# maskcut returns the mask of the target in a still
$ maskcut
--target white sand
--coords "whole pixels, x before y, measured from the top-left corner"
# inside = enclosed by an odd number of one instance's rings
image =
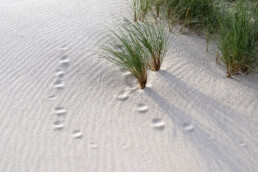
[[[206,51],[205,40],[194,36],[175,34],[174,40],[161,71],[155,73],[150,71],[148,87],[142,91],[131,89],[137,85],[135,79],[130,75],[96,56],[96,47],[105,41],[107,30],[105,26],[110,24],[123,15],[127,16],[129,8],[128,2],[124,0],[0,0],[0,172],[174,172],[233,171],[253,172],[258,170],[258,77],[253,75],[245,76],[238,76],[232,79],[225,78],[225,72],[224,68],[216,64],[214,53]]]

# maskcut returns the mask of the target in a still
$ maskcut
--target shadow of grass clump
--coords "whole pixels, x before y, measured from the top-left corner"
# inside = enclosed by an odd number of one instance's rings
[[[239,153],[239,148],[236,143],[244,137],[252,149],[256,142],[255,137],[255,131],[251,131],[253,127],[257,126],[257,121],[250,121],[246,119],[245,115],[238,112],[232,108],[220,103],[215,99],[203,93],[184,82],[179,78],[166,71],[161,70],[158,74],[161,79],[166,82],[163,89],[166,87],[167,91],[166,93],[158,92],[153,88],[146,88],[146,93],[161,109],[161,110],[171,118],[175,126],[175,129],[185,133],[184,125],[186,121],[192,123],[195,127],[194,132],[191,132],[190,137],[185,137],[200,153],[206,161],[211,172],[212,171],[223,171],[224,166],[233,171],[255,171],[255,167],[250,164],[255,163],[256,153],[249,154],[248,161],[243,161],[243,157]],[[172,92],[176,91],[181,98],[188,103],[187,106],[191,106],[192,112],[195,112],[199,113],[212,125],[209,127],[201,120],[194,115],[187,113],[184,109],[180,109],[176,104],[172,103],[171,95],[167,94],[167,92]],[[210,140],[209,136],[214,136],[215,139]],[[220,130],[215,132],[214,126]],[[182,104],[181,100],[178,104]]]
[[[258,41],[258,32],[257,27],[258,29],[257,15],[254,13],[257,13],[257,6],[254,8],[242,1],[237,2],[235,7],[230,10],[224,9],[224,12],[226,15],[220,17],[219,23],[220,23],[219,43],[218,47],[222,54],[221,60],[225,63],[227,71],[226,74],[227,77],[231,77],[231,75],[234,75],[240,72],[247,74],[252,70],[256,68],[258,64],[258,47],[257,49]]]

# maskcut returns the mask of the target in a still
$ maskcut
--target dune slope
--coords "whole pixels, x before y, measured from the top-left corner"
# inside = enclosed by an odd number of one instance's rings
[[[125,71],[97,57],[98,51],[97,47],[106,41],[107,28],[123,16],[129,16],[129,3],[124,0],[0,0],[0,172],[58,172],[81,172],[115,172],[165,172],[212,171],[253,172],[258,169],[258,78],[254,74],[247,76],[238,76],[231,79],[225,78],[225,69],[215,63],[215,54],[211,51],[206,51],[205,40],[196,36],[172,33],[173,41],[160,72],[149,72],[149,80],[146,89],[142,90],[137,89],[137,83],[134,77]]]

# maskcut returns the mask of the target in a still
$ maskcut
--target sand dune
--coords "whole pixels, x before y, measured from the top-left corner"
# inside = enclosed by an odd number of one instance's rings
[[[107,27],[123,16],[129,16],[129,3],[124,0],[0,0],[0,137],[0,172],[7,172],[81,172],[115,172],[165,172],[212,171],[253,172],[258,170],[258,78],[253,74],[246,76],[238,76],[231,79],[225,78],[225,69],[215,63],[215,52],[206,50],[205,40],[197,36],[172,33],[173,41],[160,72],[149,72],[149,80],[146,88],[142,90],[136,88],[137,82],[131,74],[97,57],[98,51],[97,47],[106,42]]]

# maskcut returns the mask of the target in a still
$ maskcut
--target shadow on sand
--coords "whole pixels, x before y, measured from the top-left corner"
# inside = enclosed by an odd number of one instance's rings
[[[254,151],[257,144],[254,138],[258,137],[255,129],[258,125],[257,122],[253,121],[247,116],[240,114],[233,109],[222,104],[210,97],[191,87],[166,71],[159,71],[158,74],[164,81],[167,92],[172,92],[172,90],[176,91],[180,96],[190,104],[192,108],[200,114],[206,120],[211,124],[210,128],[204,125],[202,121],[198,119],[195,119],[193,115],[186,114],[184,111],[179,109],[170,103],[169,98],[173,96],[167,94],[161,95],[151,88],[146,88],[145,90],[147,94],[163,111],[166,114],[172,119],[177,129],[185,133],[184,126],[186,122],[190,122],[195,128],[193,132],[189,133],[185,138],[198,150],[205,160],[210,171],[224,171],[225,169],[231,171],[256,171],[258,156]]]

